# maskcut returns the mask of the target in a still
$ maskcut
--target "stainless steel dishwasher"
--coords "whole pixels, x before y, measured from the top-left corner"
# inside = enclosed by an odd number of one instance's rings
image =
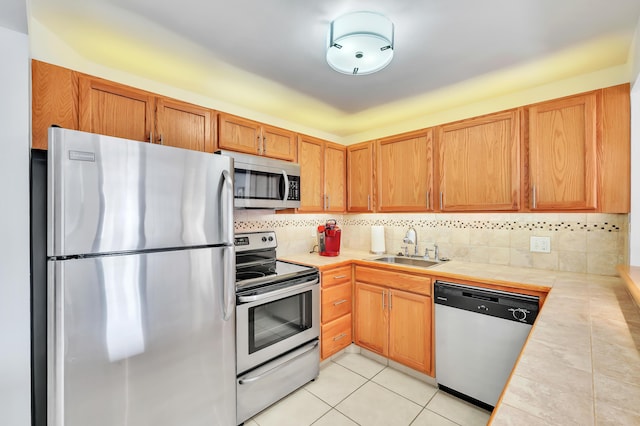
[[[497,402],[538,313],[538,297],[467,286],[437,280],[434,286],[435,308],[436,380],[441,389],[488,409],[492,409]]]

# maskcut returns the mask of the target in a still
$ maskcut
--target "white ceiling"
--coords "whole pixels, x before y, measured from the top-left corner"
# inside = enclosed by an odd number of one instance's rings
[[[0,3],[0,26],[11,30],[26,34],[27,32],[27,16],[25,0],[2,0]]]
[[[477,77],[528,64],[593,44],[605,48],[594,52],[588,60],[564,64],[559,75],[547,72],[547,78],[565,78],[625,63],[640,13],[639,0],[327,0],[188,0],[172,1],[138,0],[30,0],[32,16],[83,56],[98,63],[158,80],[272,116],[285,118],[339,136],[353,134],[368,125],[387,124],[401,105]],[[332,70],[325,62],[326,38],[329,22],[344,13],[355,10],[369,10],[383,13],[395,23],[395,54],[392,63],[379,73],[365,76],[342,75]],[[510,90],[526,89],[542,82],[522,78],[508,82]],[[413,103],[411,114],[423,114],[419,104]],[[119,49],[107,49],[110,42]],[[249,86],[253,95],[244,93]],[[123,61],[128,48],[131,54]]]

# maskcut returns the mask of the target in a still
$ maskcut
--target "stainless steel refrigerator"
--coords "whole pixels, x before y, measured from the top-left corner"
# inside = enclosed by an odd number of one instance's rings
[[[52,127],[49,131],[47,242],[48,424],[57,426],[116,425],[235,425],[235,255],[233,243],[233,163],[226,157]]]

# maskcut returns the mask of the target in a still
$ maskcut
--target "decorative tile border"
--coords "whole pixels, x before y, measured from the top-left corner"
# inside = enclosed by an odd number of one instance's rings
[[[347,215],[338,216],[318,215],[278,215],[270,214],[262,217],[247,218],[236,220],[235,225],[236,231],[242,232],[268,229],[291,228],[302,228],[318,226],[331,218],[335,218],[341,227],[382,225],[392,227],[400,227],[460,229],[493,230],[501,230],[558,231],[607,232],[620,232],[625,229],[628,219],[628,215],[605,215],[599,214],[598,216],[611,216],[598,221],[580,220],[575,222],[564,220],[530,220],[532,215],[527,213],[521,222],[512,214],[505,214],[505,220],[428,219],[399,217],[388,217],[401,215],[385,215],[380,218],[375,218],[373,214],[366,218]],[[586,215],[580,215],[583,219]]]

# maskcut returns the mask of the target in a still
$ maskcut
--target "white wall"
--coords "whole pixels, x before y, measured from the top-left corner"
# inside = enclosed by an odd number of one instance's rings
[[[30,305],[29,251],[29,60],[28,35],[0,27],[0,57],[2,61],[0,68],[0,195],[1,199],[0,208],[0,425],[13,426],[31,425],[30,406]]]
[[[631,213],[629,217],[630,236],[629,237],[629,257],[631,265],[640,266],[640,75],[638,75],[631,91]]]
[[[629,241],[629,259],[631,265],[640,266],[640,19],[639,21],[636,30],[632,47],[629,54],[629,63],[631,71],[631,76],[630,80],[631,84],[631,212],[629,218],[629,226],[630,230]]]

